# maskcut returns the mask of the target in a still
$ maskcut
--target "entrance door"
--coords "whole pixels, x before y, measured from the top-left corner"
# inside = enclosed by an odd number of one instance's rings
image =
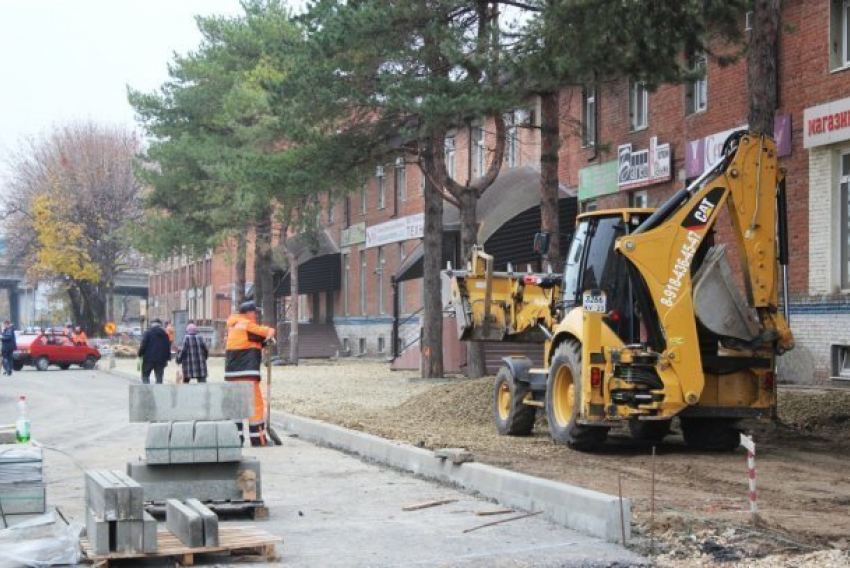
[[[312,294],[311,301],[312,305],[311,314],[311,323],[321,323],[321,302],[320,293],[316,292]]]

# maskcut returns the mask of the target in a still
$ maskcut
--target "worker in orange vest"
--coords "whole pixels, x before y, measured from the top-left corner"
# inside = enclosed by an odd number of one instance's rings
[[[81,326],[76,326],[75,330],[72,336],[72,343],[76,346],[87,346],[87,337],[86,333],[82,330]]]
[[[254,302],[249,301],[242,304],[238,313],[230,316],[227,322],[227,332],[225,374],[225,380],[232,382],[252,382],[254,389],[254,406],[253,413],[249,420],[249,437],[252,446],[263,446],[267,445],[265,418],[264,414],[265,406],[260,386],[262,359],[262,350],[265,344],[273,340],[275,333],[274,328],[257,324],[257,309]],[[236,423],[240,433],[240,440],[244,440],[242,421]]]

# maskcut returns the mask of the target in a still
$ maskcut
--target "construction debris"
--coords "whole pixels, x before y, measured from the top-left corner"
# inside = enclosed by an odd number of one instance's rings
[[[28,566],[77,565],[80,556],[78,543],[82,527],[76,524],[67,522],[54,511],[28,520],[6,529],[0,530],[0,568]]]
[[[401,511],[409,512],[438,506],[455,502],[458,500],[456,499],[439,499],[420,503],[403,507]]]
[[[460,464],[474,461],[474,456],[471,452],[464,448],[441,448],[434,451],[435,457],[449,460],[455,464]]]
[[[542,513],[544,511],[538,511],[536,512],[523,514],[487,523],[470,528],[462,531],[464,534],[488,527],[494,526],[530,517],[536,516]]]

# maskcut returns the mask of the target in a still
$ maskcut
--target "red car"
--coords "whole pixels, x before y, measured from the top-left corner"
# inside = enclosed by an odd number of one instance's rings
[[[48,333],[39,335],[25,334],[16,336],[17,349],[13,354],[13,369],[19,371],[26,365],[32,365],[40,371],[46,371],[50,365],[56,365],[64,371],[72,365],[78,365],[85,369],[94,369],[101,356],[97,349],[84,345],[74,345],[66,335]]]

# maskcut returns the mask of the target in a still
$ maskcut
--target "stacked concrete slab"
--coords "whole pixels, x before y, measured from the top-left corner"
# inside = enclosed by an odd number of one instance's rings
[[[184,503],[175,499],[168,499],[166,503],[166,523],[168,530],[174,534],[184,545],[193,548],[218,546],[219,542],[218,525],[218,516],[197,499],[189,499]]]
[[[41,449],[30,445],[9,444],[0,446],[0,505],[5,515],[44,513],[46,492],[43,475],[43,458]]]
[[[98,554],[117,552],[151,553],[157,551],[157,521],[145,512],[143,488],[139,483],[120,471],[102,470],[87,470],[85,474],[85,489],[87,508],[87,533],[92,549]]]
[[[253,388],[251,384],[227,383],[207,383],[182,385],[130,385],[130,422],[149,422],[146,442],[145,459],[127,464],[127,474],[144,486],[146,501],[162,502],[172,499],[196,498],[201,501],[240,501],[261,499],[259,461],[243,457],[235,421],[247,419],[253,412]],[[196,464],[205,464],[199,469]]]

